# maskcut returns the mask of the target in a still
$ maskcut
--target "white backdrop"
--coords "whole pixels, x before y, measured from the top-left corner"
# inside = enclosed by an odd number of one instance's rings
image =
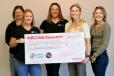
[[[113,73],[114,65],[114,50],[113,52],[114,48],[114,39],[113,41],[114,37],[114,33],[113,35],[114,29],[113,31],[114,27],[114,10],[113,5],[114,1],[112,0],[1,0],[0,5],[0,39],[1,37],[0,42],[0,76],[10,76],[9,60],[9,56],[8,47],[5,43],[5,39],[4,38],[5,34],[5,30],[7,26],[12,20],[12,14],[13,8],[17,5],[22,5],[25,9],[27,8],[32,9],[35,17],[36,26],[40,26],[41,23],[47,16],[49,5],[53,2],[58,2],[61,6],[63,14],[66,19],[68,19],[69,13],[69,7],[74,3],[79,3],[82,7],[82,13],[85,19],[89,24],[90,26],[92,22],[92,13],[94,8],[99,5],[104,6],[107,12],[108,18],[107,16],[107,21],[110,23],[112,31],[110,43],[108,48],[109,62],[108,68],[106,74],[106,76],[114,76],[114,71]],[[69,76],[68,73],[69,75],[67,64],[62,64],[60,68],[60,76]],[[90,62],[88,62],[87,67],[87,76],[94,76],[92,71],[91,69]],[[43,71],[43,76],[46,76],[46,73],[44,65],[42,65]]]

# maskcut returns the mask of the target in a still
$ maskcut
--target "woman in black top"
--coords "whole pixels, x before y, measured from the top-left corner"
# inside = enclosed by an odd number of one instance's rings
[[[12,30],[20,25],[21,25],[23,14],[24,10],[22,6],[18,5],[16,7],[15,5],[13,12],[12,13],[13,21],[9,24],[8,25],[5,32],[5,41],[9,47],[9,43],[11,36],[11,34]],[[14,52],[12,48],[9,48],[9,51],[10,55],[9,53],[10,58],[9,56],[10,68],[11,76],[17,76],[17,74],[15,70],[14,63],[14,59],[13,61],[14,57],[13,54]]]
[[[15,60],[14,58],[15,62],[15,64],[14,62],[16,69],[16,70],[18,74],[18,76],[29,76],[28,71],[30,74],[30,76],[41,76],[41,68],[39,64],[27,64],[29,65],[25,64],[25,55],[24,50],[25,52],[24,43],[24,35],[27,34],[31,34],[40,33],[39,29],[33,26],[34,24],[34,17],[32,11],[30,9],[26,9],[24,13],[23,19],[22,21],[22,25],[19,26],[13,30],[12,35],[10,42],[10,47],[15,48],[12,50],[16,52],[14,54]]]
[[[48,15],[47,19],[43,21],[40,27],[40,30],[41,28],[42,32],[47,33],[57,33],[64,32],[65,31],[64,27],[65,29],[65,25],[67,22],[68,21],[63,18],[60,6],[58,3],[52,3],[49,8]],[[59,76],[59,72],[60,64],[58,63],[54,64],[46,64],[47,74],[47,76]]]

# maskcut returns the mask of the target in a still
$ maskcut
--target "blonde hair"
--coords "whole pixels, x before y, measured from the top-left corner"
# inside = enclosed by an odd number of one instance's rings
[[[80,17],[78,22],[75,28],[79,30],[81,30],[82,27],[85,21],[84,20],[82,17],[81,13],[80,15]],[[73,20],[71,16],[69,16],[69,26],[67,30],[68,31],[70,32],[73,24]],[[82,10],[79,4],[73,4],[70,8],[70,12],[73,7],[77,7],[79,9],[80,13]]]
[[[25,14],[28,12],[32,13],[33,19],[31,23],[32,26],[35,25],[34,19],[34,15],[31,9],[25,9],[24,14],[22,20],[22,25],[23,27],[24,23]]]

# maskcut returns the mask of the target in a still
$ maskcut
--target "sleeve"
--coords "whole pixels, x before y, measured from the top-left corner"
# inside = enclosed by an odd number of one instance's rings
[[[9,43],[11,35],[11,28],[10,24],[9,24],[6,29],[5,34],[5,41],[9,46]]]
[[[41,29],[43,29],[44,31],[46,24],[46,20],[45,20],[41,23],[40,28]]]
[[[106,49],[108,46],[108,45],[110,38],[111,33],[111,29],[109,24],[108,23],[104,29],[103,34],[103,43],[96,51],[93,55],[96,57],[103,53]]]
[[[83,29],[84,33],[84,37],[87,38],[91,38],[90,32],[90,28],[88,24],[86,23],[84,23]]]
[[[12,30],[11,35],[11,37],[17,38],[19,31],[18,32],[19,28],[17,26],[16,28]]]

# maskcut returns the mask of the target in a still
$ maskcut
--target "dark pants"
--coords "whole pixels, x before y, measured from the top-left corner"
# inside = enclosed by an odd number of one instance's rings
[[[59,72],[60,64],[58,63],[56,64],[46,64],[47,76],[59,76]]]
[[[96,76],[105,76],[106,69],[108,64],[109,59],[108,58],[107,52],[105,50],[101,55],[97,57],[95,62],[93,63],[92,64],[92,68],[95,75]]]

